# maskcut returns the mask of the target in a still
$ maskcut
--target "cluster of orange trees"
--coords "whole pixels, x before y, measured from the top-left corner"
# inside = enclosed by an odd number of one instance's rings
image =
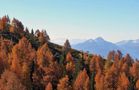
[[[138,60],[132,59],[129,54],[123,56],[120,51],[111,51],[108,55],[107,59],[105,59],[100,56],[82,52],[73,49],[72,50],[68,39],[63,46],[59,46],[50,42],[50,39],[45,30],[42,31],[36,30],[35,34],[32,29],[30,33],[26,27],[24,30],[24,27],[20,21],[16,19],[11,20],[7,17],[9,16],[5,16],[0,19],[0,90],[139,90],[139,64]]]

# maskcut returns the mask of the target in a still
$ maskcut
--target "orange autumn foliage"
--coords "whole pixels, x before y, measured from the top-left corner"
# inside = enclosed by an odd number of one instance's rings
[[[43,70],[44,71],[43,80],[44,83],[42,84],[47,85],[50,81],[55,87],[57,83],[55,82],[59,82],[57,81],[61,78],[63,71],[62,72],[61,67],[55,62],[51,62],[53,63],[50,63],[48,67],[44,67]],[[43,72],[42,71],[42,73],[43,73]]]
[[[46,85],[45,90],[53,90],[52,86],[53,85],[49,82],[47,86]]]
[[[71,90],[71,86],[69,84],[69,79],[67,75],[61,79],[60,80],[58,85],[57,86],[57,90]]]
[[[75,64],[72,62],[70,62],[66,64],[66,71],[69,72],[74,72],[75,70]]]
[[[124,74],[126,73],[121,73],[118,80],[118,89],[116,90],[127,90],[129,87],[130,81],[129,83],[128,77]]]
[[[130,73],[135,79],[139,79],[139,63],[133,63],[132,67],[130,69]]]
[[[103,69],[103,61],[101,56],[99,56],[95,55],[95,57],[94,55],[90,61],[90,65],[89,66],[90,72],[95,72],[93,71],[97,72],[101,72]]]
[[[139,90],[139,78],[136,82],[136,89]]]
[[[8,16],[3,16],[0,20],[0,30],[2,30],[6,29],[8,24],[9,24],[10,21]]]
[[[28,62],[26,63],[31,64],[35,56],[35,51],[32,47],[28,40],[24,37],[19,41],[19,43],[14,46],[12,50],[12,52],[10,56],[11,64],[11,70],[15,71],[17,73],[21,73],[21,71],[19,71],[23,69],[22,68],[23,62]]]
[[[119,74],[118,67],[113,64],[109,70],[107,70],[109,71],[105,73],[104,82],[104,86],[105,90],[113,90],[117,89],[118,82],[117,84]]]
[[[100,72],[98,72],[95,77],[95,82],[96,82],[95,86],[96,90],[104,90],[104,75]]]
[[[44,45],[40,47],[37,51],[37,64],[41,67],[43,67],[49,64],[54,60],[53,55],[48,46],[46,42]]]
[[[18,20],[14,18],[11,22],[7,15],[0,19],[0,90],[129,90],[139,90],[139,60],[133,58],[128,54],[122,57],[122,53],[119,50],[110,52],[107,58],[104,58],[98,55],[91,54],[88,52],[79,51],[72,48],[68,39],[64,44],[64,46],[58,45],[50,41],[50,38],[45,30],[40,31],[39,29],[34,33],[33,28],[31,31],[26,27],[25,29],[23,23]]]
[[[90,86],[89,88],[90,81],[89,83],[89,78],[85,69],[82,71],[80,71],[74,83],[74,87],[73,85],[74,89],[75,90],[89,90]]]
[[[70,52],[68,52],[68,54],[66,56],[66,61],[68,62],[72,61],[70,62],[73,62],[73,58]]]
[[[18,77],[14,72],[7,70],[1,75],[0,84],[0,90],[26,90],[26,88],[22,83],[20,78],[18,78]]]

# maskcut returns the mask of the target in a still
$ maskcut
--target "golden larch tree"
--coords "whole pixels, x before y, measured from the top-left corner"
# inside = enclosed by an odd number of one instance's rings
[[[49,82],[47,86],[46,85],[45,90],[53,90],[52,84]]]
[[[104,90],[104,75],[100,72],[98,72],[95,77],[95,86],[96,90]]]
[[[54,87],[58,84],[57,83],[61,77],[63,73],[63,72],[60,66],[57,62],[54,62],[50,63],[48,67],[43,68],[44,73],[43,78],[43,84],[46,85],[50,82],[51,82]]]
[[[35,51],[32,47],[28,40],[24,37],[19,41],[19,43],[14,46],[12,50],[12,52],[10,56],[11,62],[11,69],[16,72],[18,73],[22,73],[21,72],[22,69],[21,69],[23,65],[23,62],[28,62],[26,63],[31,64],[35,57]]]
[[[35,58],[35,51],[32,47],[28,40],[24,37],[19,41],[19,43],[14,46],[10,55],[9,59],[11,62],[11,70],[17,74],[22,80],[23,84],[27,86],[29,88],[31,88],[31,76],[30,78],[31,74],[31,72],[32,68],[31,70],[32,66],[31,68],[33,62]]]
[[[129,82],[128,78],[124,72],[120,74],[118,81],[118,89],[116,90],[128,90],[130,82]]]
[[[73,62],[73,58],[70,52],[68,52],[68,54],[66,56],[66,61],[68,62],[72,61],[70,62]]]
[[[40,47],[37,51],[37,64],[41,67],[48,66],[48,64],[52,62],[54,60],[53,55],[46,42],[44,45]]]
[[[74,87],[73,85],[74,90],[89,90],[89,78],[85,69],[82,71],[80,71],[74,83]]]
[[[66,65],[66,69],[67,73],[73,73],[75,69],[75,64],[72,56],[70,52],[68,52],[68,54],[66,56],[66,63],[67,61]]]
[[[69,84],[69,79],[67,75],[61,79],[60,80],[58,85],[57,86],[57,90],[71,90],[71,86]]]
[[[139,78],[136,82],[136,89],[139,90]]]
[[[26,87],[22,84],[21,79],[19,79],[17,75],[13,72],[8,70],[7,70],[1,75],[0,84],[0,90],[26,90]]]
[[[139,63],[135,62],[136,63],[133,63],[132,67],[130,69],[130,73],[135,79],[139,79]]]
[[[119,70],[117,66],[117,64],[115,67],[114,63],[109,70],[105,73],[104,82],[104,89],[107,90],[116,90],[117,88],[118,82],[117,84],[119,74]]]

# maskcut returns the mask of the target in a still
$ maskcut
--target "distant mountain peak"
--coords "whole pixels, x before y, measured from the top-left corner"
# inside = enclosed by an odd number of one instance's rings
[[[88,51],[95,54],[100,54],[102,56],[106,57],[109,52],[109,51],[116,50],[120,50],[123,54],[124,56],[127,52],[128,53],[134,58],[138,58],[139,60],[139,54],[138,56],[139,50],[139,39],[133,40],[124,40],[117,43],[113,43],[103,39],[102,37],[99,37],[95,39],[88,39],[88,40],[78,44],[77,44],[72,47],[79,50]]]
[[[98,37],[95,39],[89,39],[84,43],[88,43],[99,42],[105,42],[105,41],[102,37]]]
[[[105,41],[102,37],[98,37],[94,40],[97,41]]]
[[[88,39],[87,42],[93,42],[93,39]]]
[[[139,43],[139,39],[135,39],[137,40],[133,40],[133,43]]]
[[[127,44],[127,45],[131,44],[135,44],[139,43],[139,39],[135,39],[137,40],[125,40],[115,43],[118,45],[123,45]]]

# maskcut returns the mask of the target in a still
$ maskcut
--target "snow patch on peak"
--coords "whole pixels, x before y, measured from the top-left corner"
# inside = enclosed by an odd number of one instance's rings
[[[95,41],[99,42],[106,41],[101,37],[97,37],[95,40]]]

